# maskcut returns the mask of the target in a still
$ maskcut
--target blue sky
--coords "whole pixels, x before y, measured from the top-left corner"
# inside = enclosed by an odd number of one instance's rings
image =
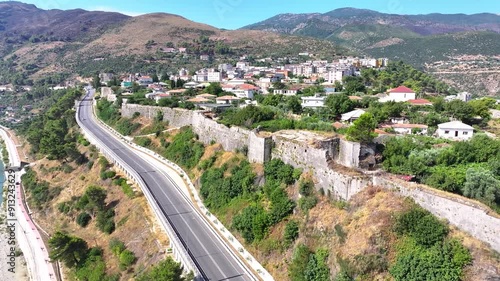
[[[99,1],[77,0],[21,0],[22,2],[34,4],[43,9],[65,9],[82,8],[88,10],[94,10],[115,11],[135,16],[141,14],[155,12],[164,12],[181,15],[191,20],[208,24],[221,28],[234,29],[266,19],[280,13],[296,13],[327,12],[337,8],[350,7],[370,9],[386,13],[405,14],[450,13],[462,13],[469,14],[487,12],[500,14],[500,0],[368,0],[315,0],[311,1],[299,0],[287,0],[283,1],[269,0],[147,0],[140,1],[121,0],[103,0]]]

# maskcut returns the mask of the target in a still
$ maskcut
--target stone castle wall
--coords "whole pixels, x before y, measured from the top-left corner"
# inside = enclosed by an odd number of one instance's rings
[[[225,150],[232,151],[247,146],[249,161],[253,162],[262,163],[272,158],[281,158],[285,163],[312,173],[315,179],[317,189],[323,188],[325,192],[329,191],[338,198],[348,200],[354,195],[370,185],[374,185],[397,191],[401,195],[413,198],[417,203],[438,217],[448,220],[450,224],[454,225],[480,240],[489,244],[495,250],[500,252],[500,217],[490,214],[488,209],[465,199],[461,199],[455,195],[438,193],[426,188],[419,188],[411,183],[400,183],[383,176],[375,176],[343,171],[337,165],[355,168],[359,166],[360,144],[337,138],[323,139],[311,141],[312,134],[305,131],[301,137],[299,132],[280,132],[273,134],[272,138],[259,136],[253,131],[235,127],[229,128],[203,116],[200,112],[193,111],[128,104],[123,104],[122,109],[123,116],[131,117],[135,112],[152,119],[160,109],[164,115],[164,119],[169,121],[170,125],[179,127],[190,125],[199,136],[201,141],[207,144],[213,141],[222,144]]]
[[[285,134],[277,134],[273,135],[274,147],[272,151],[272,158],[277,158],[282,159],[285,163],[312,173],[316,181],[315,184],[316,189],[322,189],[326,192],[329,192],[337,198],[348,200],[354,195],[359,192],[371,183],[371,178],[361,174],[357,175],[346,175],[336,170],[332,165],[341,163],[338,159],[345,157],[352,158],[352,150],[341,151],[342,147],[352,148],[351,143],[343,144],[347,141],[337,138],[327,139],[310,143],[296,139],[294,135],[283,133]]]
[[[135,112],[139,112],[141,116],[152,119],[160,110],[163,114],[163,120],[168,121],[170,126],[179,127],[188,126],[192,126],[194,132],[199,136],[199,140],[205,144],[209,144],[213,141],[222,145],[223,149],[227,151],[233,151],[237,149],[248,148],[248,157],[250,162],[263,163],[269,159],[272,143],[269,142],[268,138],[259,136],[254,132],[249,130],[237,127],[228,127],[204,116],[201,112],[176,108],[174,109],[163,107],[147,106],[123,103],[121,111],[124,117],[132,117]]]
[[[489,214],[492,211],[478,203],[472,201],[452,194],[442,194],[429,188],[420,187],[413,183],[408,183],[402,184],[383,177],[373,177],[373,184],[379,186],[398,191],[398,193],[406,197],[411,197],[418,204],[438,217],[445,219],[451,224],[470,234],[474,237],[488,244],[496,251],[500,253],[500,218],[496,215]]]

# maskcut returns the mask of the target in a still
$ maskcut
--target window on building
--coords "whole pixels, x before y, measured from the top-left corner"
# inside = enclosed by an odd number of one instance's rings
[[[446,134],[449,134],[449,131],[447,130],[446,129],[444,133]]]
[[[464,130],[463,135],[468,135],[468,132],[465,132]]]

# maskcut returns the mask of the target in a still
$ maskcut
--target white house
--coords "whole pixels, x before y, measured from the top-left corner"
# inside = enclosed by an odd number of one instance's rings
[[[210,82],[221,82],[222,80],[222,72],[221,72],[214,70],[210,70],[212,71],[208,71],[207,76],[207,81]]]
[[[427,134],[428,129],[428,125],[418,124],[390,124],[392,125],[386,125],[381,127],[384,128],[392,128],[396,133],[401,134],[414,134],[412,133],[424,135]]]
[[[154,82],[153,81],[153,80],[151,76],[141,76],[143,77],[139,77],[137,81],[141,86],[146,86]]]
[[[467,140],[473,137],[474,128],[473,127],[463,123],[459,121],[450,122],[439,124],[436,133],[439,137],[450,139],[459,140]]]
[[[228,96],[223,96],[216,98],[216,103],[219,104],[231,104],[232,102],[239,101],[240,99],[240,98],[233,96],[232,96],[226,95]]]
[[[403,86],[401,86],[396,88],[389,91],[389,95],[386,97],[380,99],[379,101],[382,102],[394,101],[395,102],[405,102],[411,100],[415,100],[416,98],[416,93],[412,90],[410,88]]]
[[[367,112],[361,109],[357,109],[343,114],[342,113],[341,119],[343,122],[347,122],[351,123],[358,119],[363,114]]]
[[[472,98],[472,94],[471,94],[467,92],[462,92],[455,95],[450,95],[445,97],[445,101],[460,100],[466,102],[470,101]]]
[[[298,91],[297,89],[274,89],[274,92],[272,92],[276,95],[294,96],[297,95]]]
[[[192,88],[196,88],[199,84],[199,83],[193,81],[186,83],[182,86],[187,89]]]
[[[154,98],[157,104],[161,99],[165,98],[169,98],[172,96],[168,93],[159,93],[161,92],[154,94]]]
[[[239,98],[245,98],[252,99],[254,98],[254,94],[259,90],[259,88],[253,85],[249,84],[239,84],[237,85],[225,85],[221,86],[224,91],[233,93],[234,94]]]
[[[302,104],[301,104],[303,108],[315,108],[324,107],[325,105],[325,97],[319,96],[310,96],[308,97],[301,97],[302,101]]]

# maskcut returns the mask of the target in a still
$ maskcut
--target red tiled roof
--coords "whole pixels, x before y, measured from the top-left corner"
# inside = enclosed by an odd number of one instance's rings
[[[331,125],[335,128],[338,129],[345,127],[345,125],[337,121],[338,122],[335,122]]]
[[[238,100],[240,99],[234,96],[225,95],[227,96],[222,96],[215,99],[218,100]]]
[[[414,91],[407,87],[403,86],[399,86],[399,87],[393,89],[388,92],[390,93],[415,93]]]
[[[432,105],[432,102],[428,101],[430,100],[424,99],[412,99],[414,100],[409,100],[408,102],[413,105]]]
[[[238,88],[242,90],[255,90],[258,88],[253,85],[249,84],[240,84],[242,85],[238,85]]]

